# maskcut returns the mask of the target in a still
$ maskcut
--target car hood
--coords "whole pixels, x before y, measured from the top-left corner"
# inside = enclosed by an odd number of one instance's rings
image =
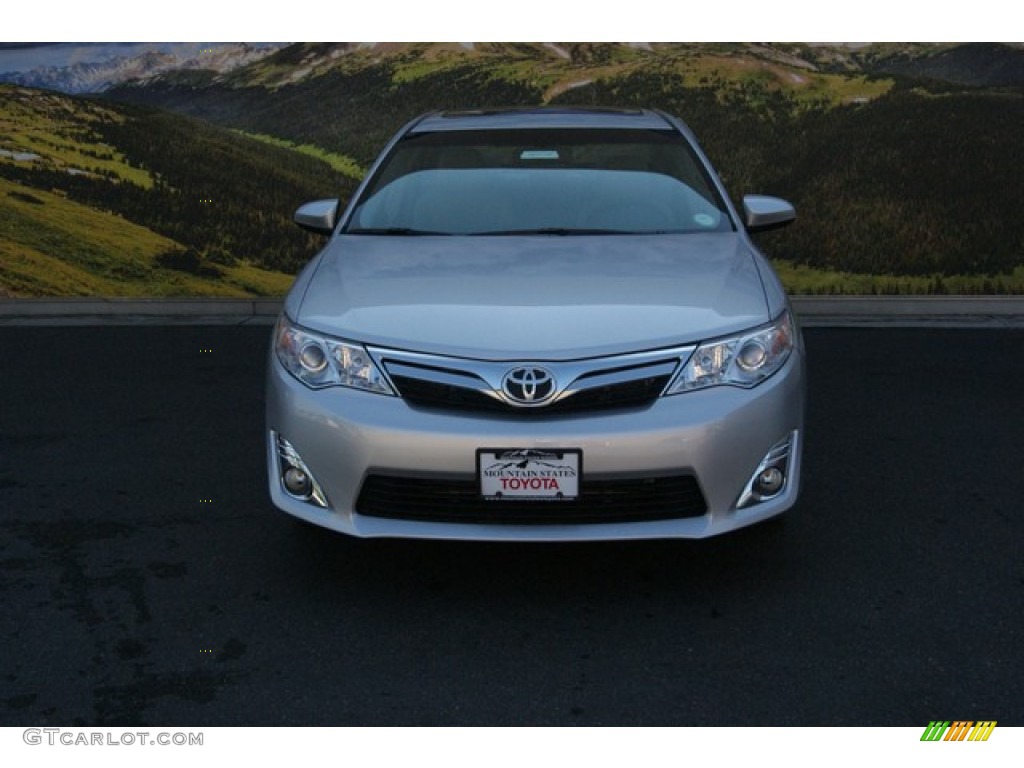
[[[759,325],[770,320],[764,289],[748,245],[737,233],[689,235],[517,236],[481,236],[471,237],[339,235],[332,240],[310,277],[294,320],[308,328],[355,341],[409,350],[495,360],[542,360],[565,359],[652,349],[692,342]]]

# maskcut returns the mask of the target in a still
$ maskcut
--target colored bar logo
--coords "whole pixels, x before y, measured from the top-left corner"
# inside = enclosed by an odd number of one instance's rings
[[[921,737],[920,741],[987,741],[998,721],[930,721]]]

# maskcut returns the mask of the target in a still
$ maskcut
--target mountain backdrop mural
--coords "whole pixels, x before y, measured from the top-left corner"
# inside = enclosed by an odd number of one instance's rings
[[[0,296],[281,295],[321,241],[291,224],[292,211],[307,199],[350,196],[380,148],[398,127],[419,113],[435,109],[547,104],[656,107],[678,115],[693,128],[735,200],[752,191],[786,197],[797,206],[798,222],[788,229],[758,237],[793,293],[1024,293],[1024,156],[1024,47],[999,44],[874,44],[870,45],[542,43],[532,44],[209,44],[116,47],[90,59],[89,49],[0,48]]]

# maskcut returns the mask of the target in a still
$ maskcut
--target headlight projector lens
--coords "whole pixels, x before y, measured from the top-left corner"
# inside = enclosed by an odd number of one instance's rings
[[[737,362],[742,369],[749,371],[757,369],[763,365],[767,356],[764,346],[755,341],[746,343],[741,349],[737,358]]]
[[[300,361],[303,367],[313,373],[318,373],[326,367],[327,361],[325,354],[319,345],[311,343],[305,345],[301,350],[299,356]]]

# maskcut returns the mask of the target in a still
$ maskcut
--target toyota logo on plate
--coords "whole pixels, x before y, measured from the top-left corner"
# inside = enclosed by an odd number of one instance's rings
[[[525,406],[541,405],[551,398],[555,394],[556,386],[554,376],[547,370],[543,368],[530,366],[517,368],[508,372],[503,379],[502,386],[504,393],[509,400],[515,404]]]

